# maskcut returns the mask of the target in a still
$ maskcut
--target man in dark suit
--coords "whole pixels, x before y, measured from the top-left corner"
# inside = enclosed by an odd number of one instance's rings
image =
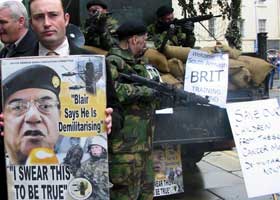
[[[48,55],[59,55],[64,56],[68,55],[91,54],[91,53],[74,45],[71,41],[67,39],[66,34],[66,28],[69,22],[70,17],[68,13],[64,13],[63,4],[61,0],[29,0],[30,18],[30,23],[39,41],[37,45],[33,50],[33,55],[37,55],[41,56]],[[118,100],[112,81],[110,70],[106,69],[107,73],[107,89],[106,87],[107,94],[107,107],[106,112],[110,118],[106,118],[107,122],[107,127],[112,127],[113,131],[117,131],[122,125],[122,116],[121,107]],[[108,132],[112,131],[110,129],[109,128]]]
[[[21,2],[17,1],[7,1],[0,4],[0,37],[1,41],[5,46],[0,53],[0,58],[12,57],[27,56],[31,56],[30,51],[35,47],[37,39],[35,35],[31,29],[29,29],[28,16],[27,11],[25,7]]]
[[[29,3],[30,14],[31,16],[30,22],[33,29],[38,38],[39,42],[36,42],[35,47],[28,50],[26,54],[35,56],[54,55],[59,55],[63,56],[68,55],[91,54],[91,53],[83,49],[77,47],[68,40],[66,36],[66,27],[69,22],[69,14],[64,12],[63,5],[61,0],[30,0]],[[113,132],[117,132],[122,126],[123,117],[122,114],[122,109],[119,103],[112,81],[110,70],[106,69],[107,74],[106,75],[107,81],[106,85],[107,99],[107,107],[105,111],[107,115],[105,121],[108,133]],[[3,120],[3,116],[1,113],[0,121]]]
[[[35,34],[29,29],[28,16],[27,11],[25,7],[21,2],[17,1],[8,1],[0,3],[0,39],[4,46],[0,52],[0,58],[12,57],[27,56],[31,56],[31,50],[34,49],[37,40]],[[0,183],[1,186],[0,193],[3,194],[3,199],[7,199],[6,192],[6,183],[5,172],[6,168],[5,167],[4,144],[2,136],[0,139],[0,172],[4,177],[1,178]],[[0,106],[0,112],[2,112],[2,106]],[[1,72],[0,75],[1,78]]]

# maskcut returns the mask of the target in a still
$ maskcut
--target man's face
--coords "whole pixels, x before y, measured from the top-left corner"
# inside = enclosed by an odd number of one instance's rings
[[[137,56],[141,56],[143,55],[146,48],[146,46],[147,34],[143,34],[145,35],[136,35],[132,37],[132,40],[130,40],[130,48],[132,51],[133,55],[137,57]]]
[[[105,9],[102,7],[98,5],[94,5],[92,6],[88,9],[89,15],[93,15],[97,12],[96,11],[101,14],[107,13],[107,9]]]
[[[171,23],[174,19],[174,15],[175,14],[171,13],[169,14],[168,14],[162,17],[161,20],[166,23]]]
[[[164,158],[165,160],[164,153],[162,150],[154,150],[153,155],[153,168],[155,172],[161,173],[165,173],[166,168],[165,167]]]
[[[20,29],[23,25],[24,27],[24,17],[21,17],[17,20],[13,18],[12,18],[10,9],[6,8],[1,10],[0,11],[0,37],[1,41],[5,44],[13,43],[17,41],[20,37]]]
[[[30,21],[33,29],[37,35],[39,40],[46,48],[51,49],[55,49],[65,41],[66,35],[66,27],[69,22],[69,14],[65,14],[63,10],[62,4],[60,0],[34,0],[30,5],[31,18]]]
[[[20,90],[9,96],[6,101],[4,109],[5,123],[5,142],[9,154],[14,158],[18,158],[18,162],[24,164],[26,159],[33,148],[40,147],[54,148],[56,142],[59,136],[58,125],[60,117],[60,111],[58,108],[59,103],[55,94],[49,90],[34,88]]]
[[[101,156],[103,151],[102,152],[102,147],[98,145],[92,145],[90,148],[90,152],[92,156],[99,157]]]

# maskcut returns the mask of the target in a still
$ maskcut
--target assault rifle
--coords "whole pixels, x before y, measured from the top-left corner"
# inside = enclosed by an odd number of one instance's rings
[[[161,52],[163,52],[166,45],[168,41],[172,36],[174,33],[176,29],[176,27],[184,26],[184,24],[188,21],[194,22],[193,23],[202,21],[212,19],[210,18],[216,17],[220,17],[223,15],[217,15],[207,14],[209,15],[204,15],[198,16],[187,18],[180,19],[176,19],[169,25],[169,29],[168,29],[167,33],[163,39],[163,43],[162,41],[161,45],[158,50]]]
[[[121,79],[125,79],[131,81],[131,82],[140,84],[146,86],[155,90],[164,95],[171,96],[176,102],[176,100],[180,102],[180,103],[184,105],[191,104],[209,104],[209,102],[208,98],[205,98],[194,93],[188,92],[181,89],[179,89],[169,84],[157,82],[157,81],[152,80],[139,76],[135,74],[129,74],[119,73]]]
[[[223,15],[215,15],[215,16],[211,14],[207,14],[209,15],[203,15],[187,18],[179,19],[175,19],[173,23],[174,25],[178,25],[180,26],[184,25],[187,21],[190,21],[194,23],[202,21],[208,20],[215,17],[220,17]]]

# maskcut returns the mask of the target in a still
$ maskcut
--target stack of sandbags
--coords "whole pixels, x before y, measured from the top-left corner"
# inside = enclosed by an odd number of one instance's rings
[[[97,47],[92,46],[84,45],[82,48],[87,50],[95,54],[101,55],[105,55],[106,56],[108,52],[108,51],[102,49]]]
[[[175,78],[172,74],[168,73],[164,73],[166,74],[161,74],[161,78],[164,83],[167,83],[173,85],[178,88],[183,88],[183,81],[181,81]]]
[[[205,51],[209,53],[219,53],[221,52],[230,54],[229,55],[229,89],[234,89],[245,88],[251,86],[258,86],[262,83],[273,68],[274,66],[264,60],[259,58],[247,56],[241,56],[241,51],[222,44],[219,44],[213,47],[205,47],[199,50]]]
[[[245,66],[249,71],[251,73],[252,83],[254,86],[258,86],[263,82],[266,77],[271,71],[274,67],[273,65],[269,63],[262,59],[248,56],[239,56],[238,59],[238,61],[245,63]]]
[[[173,58],[168,60],[168,66],[170,70],[170,74],[174,76],[177,80],[182,81],[184,81],[185,67],[185,66],[182,61],[176,58]]]
[[[204,51],[211,54],[212,53],[221,53],[219,52],[227,53],[229,54],[229,58],[234,59],[239,59],[237,58],[241,55],[241,51],[234,48],[232,48],[226,45],[219,44],[213,47],[206,47],[199,49],[202,51]]]
[[[144,57],[148,59],[150,64],[151,64],[155,67],[162,73],[169,73],[170,71],[166,57],[161,53],[155,49],[149,48],[145,51]]]
[[[241,88],[247,88],[250,86],[251,78],[251,74],[245,65],[246,65],[244,62],[232,59],[229,59],[229,72],[228,89],[231,90],[235,90]]]
[[[153,65],[161,74],[161,77],[163,81],[164,82],[175,85],[177,86],[177,85],[181,87],[184,77],[184,65],[182,61],[176,58],[174,58],[167,60],[167,59],[164,54],[163,54],[156,50],[151,48],[148,48],[145,52],[144,57],[148,59],[149,63]]]
[[[176,46],[166,45],[166,46],[163,53],[164,53],[164,54],[168,59],[175,58],[179,59],[180,60],[184,63],[186,62],[188,55],[191,50],[191,48],[187,47]]]
[[[232,90],[243,88],[247,88],[253,86],[258,86],[262,83],[273,68],[271,64],[262,59],[248,56],[241,56],[241,51],[222,44],[219,44],[213,47],[207,47],[200,49],[209,53],[219,53],[221,52],[229,54],[229,89]],[[180,47],[172,46],[167,45],[165,49],[163,54],[154,49],[150,49],[146,51],[145,56],[149,58],[149,61],[160,71],[163,81],[175,85],[182,85],[183,80],[184,82],[185,66],[186,60],[191,48]]]

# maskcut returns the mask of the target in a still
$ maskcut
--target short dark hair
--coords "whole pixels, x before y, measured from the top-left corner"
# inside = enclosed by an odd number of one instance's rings
[[[37,1],[35,0],[29,0],[28,5],[28,11],[30,15],[31,16],[31,6],[32,2]],[[64,2],[63,0],[60,0],[64,14],[66,12]],[[30,18],[31,18],[31,17],[30,17]]]
[[[99,5],[100,6],[104,9],[107,9],[108,7],[106,3],[104,1],[100,0],[92,0],[88,2],[86,6],[88,11],[90,7],[95,5]]]
[[[160,7],[159,7],[156,12],[158,18],[160,18],[166,15],[173,13],[174,9],[170,6],[164,5]]]

